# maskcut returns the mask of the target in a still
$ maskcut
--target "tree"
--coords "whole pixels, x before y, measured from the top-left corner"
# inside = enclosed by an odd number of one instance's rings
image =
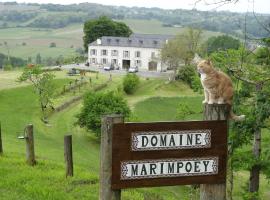
[[[231,146],[231,153],[230,157],[236,162],[232,164],[232,166],[241,167],[250,171],[250,177],[247,198],[253,200],[258,200],[258,195],[260,175],[261,171],[265,172],[268,177],[270,177],[270,162],[269,155],[262,150],[261,145],[262,140],[261,133],[263,128],[270,128],[269,122],[267,123],[270,116],[270,89],[269,84],[270,78],[270,70],[269,65],[258,65],[255,57],[248,51],[242,47],[238,50],[229,50],[216,53],[213,58],[215,63],[220,63],[216,66],[222,66],[229,72],[236,84],[239,83],[240,90],[235,97],[235,105],[247,116],[245,121],[241,122],[233,122],[232,131],[230,136],[232,145]],[[253,144],[252,151],[245,152],[241,154],[238,149],[244,145],[249,144],[251,145],[252,137],[253,139]]]
[[[123,82],[123,90],[124,90],[126,94],[133,94],[136,90],[138,87],[140,82],[139,77],[135,74],[128,74],[124,77]]]
[[[36,56],[36,64],[38,65],[42,63],[42,61],[40,53],[39,52]]]
[[[121,22],[116,22],[105,16],[103,16],[95,20],[90,20],[85,22],[84,25],[84,38],[83,36],[85,52],[86,51],[88,51],[88,44],[94,41],[103,36],[116,36],[120,37],[120,36],[124,37],[128,37],[132,34],[132,30],[125,24]]]
[[[56,47],[56,43],[55,42],[51,42],[49,47],[52,48]]]
[[[93,92],[91,91],[86,94],[84,98],[83,105],[81,112],[77,115],[78,121],[77,119],[77,124],[81,126],[82,127],[86,127],[87,131],[88,130],[96,131],[95,132],[99,138],[100,137],[101,119],[102,116],[106,114],[121,114],[125,117],[129,117],[131,112],[127,104],[127,103],[122,96],[117,93],[111,92],[113,91],[103,93],[101,92]]]
[[[238,49],[240,46],[241,45],[239,40],[227,35],[221,35],[223,36],[211,37],[207,40],[205,44],[206,48],[206,51],[208,55],[209,55],[214,52],[218,51],[223,50],[223,51],[229,49]]]
[[[10,49],[8,44],[5,40],[4,43],[4,44],[7,50],[7,53],[8,57],[7,58],[9,62],[10,60]]]
[[[161,50],[161,58],[162,62],[166,63],[170,68],[174,70],[174,80],[176,75],[178,69],[181,65],[183,63],[186,65],[190,65],[191,62],[194,57],[195,54],[198,50],[199,43],[201,38],[202,31],[198,29],[189,28],[185,33],[177,35],[176,37],[170,40],[165,44]]]
[[[19,83],[20,82],[30,81],[32,84],[34,88],[36,93],[38,94],[40,106],[42,113],[42,120],[47,123],[47,116],[48,108],[53,108],[52,98],[54,93],[54,89],[53,80],[55,76],[52,73],[48,72],[43,72],[43,71],[40,66],[36,65],[37,66],[32,66],[26,67],[21,75],[18,79]]]

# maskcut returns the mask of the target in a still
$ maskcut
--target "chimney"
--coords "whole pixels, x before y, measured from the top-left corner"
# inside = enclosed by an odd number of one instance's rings
[[[102,44],[101,39],[97,39],[97,44],[100,45]]]

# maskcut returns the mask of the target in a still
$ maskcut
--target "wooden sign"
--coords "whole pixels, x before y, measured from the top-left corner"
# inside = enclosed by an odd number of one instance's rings
[[[123,188],[157,186],[212,183],[225,183],[226,177],[227,141],[227,121],[191,121],[189,122],[168,122],[146,123],[122,123],[113,125],[112,150],[112,189],[119,189]]]

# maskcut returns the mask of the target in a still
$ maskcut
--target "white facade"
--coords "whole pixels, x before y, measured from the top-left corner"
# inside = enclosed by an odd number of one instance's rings
[[[138,66],[139,70],[162,71],[165,67],[164,65],[163,67],[159,58],[160,56],[160,49],[156,48],[148,48],[132,47],[110,46],[104,46],[99,43],[99,45],[93,45],[89,44],[88,53],[88,61],[90,65],[102,66],[107,65],[113,65],[118,66],[122,69],[126,69],[130,67]]]

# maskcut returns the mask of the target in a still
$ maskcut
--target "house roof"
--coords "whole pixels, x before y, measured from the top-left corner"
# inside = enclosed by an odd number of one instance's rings
[[[118,37],[108,36],[104,36],[100,38],[100,42],[99,44],[98,40],[93,42],[88,45],[91,46],[107,46],[126,47],[131,47],[150,48],[155,48],[160,49],[166,41],[167,40],[173,38],[173,36],[171,35],[166,35],[148,34],[133,34],[129,37]]]

